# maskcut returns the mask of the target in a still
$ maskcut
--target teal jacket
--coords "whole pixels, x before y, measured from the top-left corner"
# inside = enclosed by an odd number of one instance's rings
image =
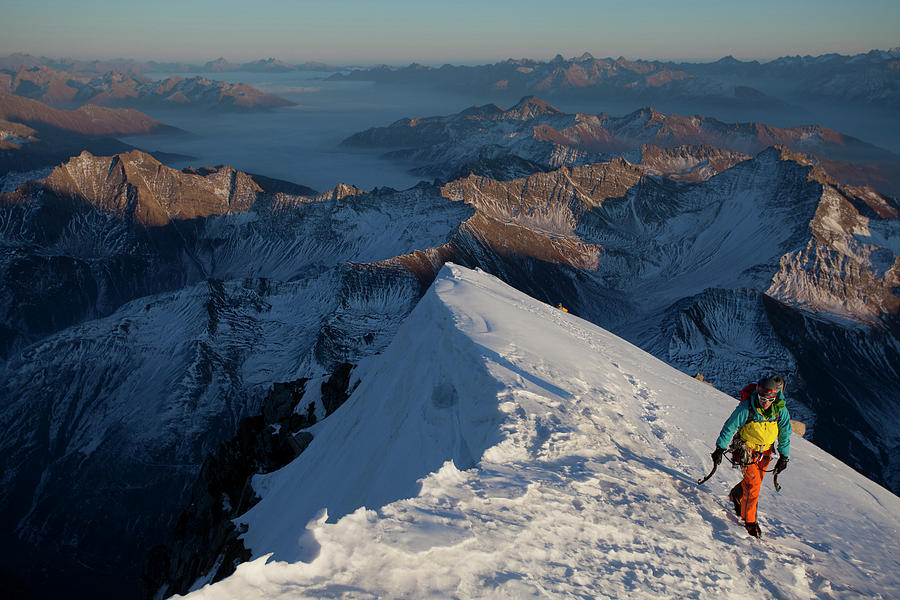
[[[778,399],[762,415],[756,410],[758,406],[757,399],[757,393],[753,392],[748,401],[739,403],[725,423],[716,442],[718,448],[727,449],[735,432],[750,421],[769,422],[778,422],[778,429],[777,448],[780,455],[787,458],[789,454],[791,429],[790,416],[785,401],[784,395],[779,391]]]

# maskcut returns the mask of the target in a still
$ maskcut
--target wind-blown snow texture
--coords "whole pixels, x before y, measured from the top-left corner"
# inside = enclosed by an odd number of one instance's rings
[[[767,479],[760,499],[764,541],[751,540],[733,515],[725,493],[739,476],[725,467],[702,488],[695,481],[710,465],[708,451],[735,401],[596,326],[530,298],[483,273],[448,264],[383,354],[366,360],[359,369],[360,385],[345,405],[314,429],[314,440],[304,454],[280,471],[254,479],[263,500],[238,521],[249,524],[245,539],[255,559],[240,566],[232,577],[188,595],[192,598],[525,598],[532,597],[629,598],[687,597],[700,598],[887,598],[900,596],[900,499],[804,440],[793,436],[790,467],[782,476],[783,493],[776,495]]]

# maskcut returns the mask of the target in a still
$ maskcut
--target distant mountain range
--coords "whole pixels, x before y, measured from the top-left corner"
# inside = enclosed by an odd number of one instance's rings
[[[33,66],[0,73],[0,90],[21,96],[36,99],[59,108],[74,108],[88,103],[97,105],[134,108],[167,107],[198,108],[206,110],[231,111],[253,111],[296,105],[291,101],[269,94],[243,83],[231,83],[211,80],[203,77],[182,78],[172,77],[159,81],[149,81],[144,77],[111,71],[99,76],[75,74],[45,66]]]
[[[229,62],[225,58],[221,57],[204,64],[198,68],[188,70],[197,70],[201,72],[274,72],[307,71],[334,71],[342,69],[340,67],[320,62],[307,62],[300,64],[291,64],[281,60],[273,58],[262,59],[241,64]],[[154,65],[155,69],[159,70],[159,65]]]
[[[496,105],[474,106],[449,116],[402,119],[386,127],[375,127],[353,135],[341,142],[345,147],[388,149],[387,157],[415,163],[414,173],[448,180],[474,173],[502,178],[521,177],[536,171],[554,169],[564,165],[582,165],[608,160],[615,156],[624,156],[634,163],[654,163],[658,171],[671,179],[696,180],[708,177],[772,145],[781,145],[828,162],[829,172],[845,183],[861,185],[871,183],[887,193],[900,194],[900,157],[886,150],[821,126],[779,128],[757,123],[729,123],[697,115],[688,118],[644,108],[619,118],[604,114],[566,114],[543,100],[530,95],[508,110]],[[706,158],[689,162],[661,161],[660,148],[671,149],[684,146],[703,146],[708,148]],[[652,147],[646,160],[642,155],[647,147]],[[697,150],[686,153],[697,158]]]
[[[719,79],[728,79],[759,88],[771,94],[793,101],[797,99],[812,99],[840,104],[853,103],[891,109],[900,108],[900,47],[887,50],[873,50],[867,53],[849,56],[834,53],[817,56],[789,56],[762,63],[758,61],[741,61],[729,56],[712,63],[677,63],[673,65],[699,77],[713,77]]]
[[[586,54],[580,57],[566,60],[559,56],[548,62],[523,59],[473,67],[448,65],[438,68],[415,64],[402,68],[379,67],[336,73],[330,77],[335,80],[372,81],[381,84],[426,87],[448,92],[470,94],[476,91],[487,97],[503,97],[535,94],[557,101],[575,99],[601,101],[612,100],[629,102],[633,104],[656,104],[663,101],[697,102],[730,107],[784,108],[784,102],[755,89],[708,77],[695,76],[668,63],[657,61],[630,61],[623,58],[600,60]]]
[[[383,84],[424,86],[447,91],[471,93],[475,89],[485,94],[540,95],[555,101],[578,99],[629,101],[633,103],[690,102],[713,106],[785,109],[791,103],[813,100],[864,105],[892,109],[900,106],[900,47],[886,51],[874,50],[866,54],[850,56],[831,54],[818,57],[784,57],[765,63],[743,62],[728,56],[714,63],[683,63],[605,58],[600,60],[587,53],[568,60],[559,55],[551,61],[521,59],[471,67],[447,65],[438,68],[415,64],[400,68],[379,67],[334,74],[334,79],[374,81]]]
[[[633,103],[659,105],[661,101],[701,101],[710,105],[786,108],[791,103],[814,101],[844,105],[849,104],[892,109],[900,106],[900,47],[854,55],[787,56],[765,62],[737,60],[730,55],[714,62],[685,62],[596,58],[588,53],[568,59],[558,55],[550,62],[523,58],[476,66],[453,66],[432,67],[414,63],[404,67],[381,66],[369,68],[358,68],[314,62],[296,63],[270,58],[235,64],[222,57],[200,64],[129,60],[85,61],[39,57],[19,53],[0,58],[0,70],[11,71],[42,66],[65,72],[102,74],[117,72],[138,76],[152,72],[241,72],[352,71],[333,75],[337,79],[366,80],[386,84],[419,85],[455,92],[511,95],[515,97],[539,95],[558,102],[568,98],[603,100],[626,100]]]

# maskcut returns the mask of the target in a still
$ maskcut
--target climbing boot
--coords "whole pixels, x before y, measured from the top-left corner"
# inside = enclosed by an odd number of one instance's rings
[[[748,522],[745,524],[747,530],[750,535],[757,538],[761,538],[761,530],[757,522]]]

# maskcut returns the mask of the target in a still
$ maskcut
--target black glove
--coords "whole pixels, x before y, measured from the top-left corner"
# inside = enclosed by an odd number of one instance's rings
[[[713,453],[711,455],[713,461],[715,465],[719,465],[724,457],[725,450],[717,446]]]
[[[789,461],[787,457],[783,455],[779,457],[774,469],[774,474],[777,475],[786,469]]]

